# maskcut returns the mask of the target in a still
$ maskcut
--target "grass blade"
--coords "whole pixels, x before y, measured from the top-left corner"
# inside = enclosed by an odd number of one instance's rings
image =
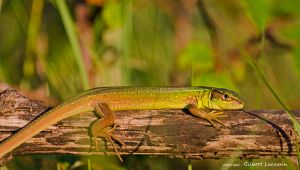
[[[70,42],[71,47],[74,54],[75,59],[79,69],[79,73],[82,81],[83,81],[83,85],[84,89],[88,89],[89,87],[89,85],[87,77],[87,73],[84,67],[84,63],[82,59],[83,58],[82,55],[80,48],[78,37],[76,33],[75,25],[70,15],[65,1],[63,0],[56,0],[54,1],[57,6],[59,12],[69,40]]]

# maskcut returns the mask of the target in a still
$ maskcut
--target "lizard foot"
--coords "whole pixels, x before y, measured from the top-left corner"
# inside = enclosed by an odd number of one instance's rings
[[[95,133],[92,134],[94,141],[97,152],[98,151],[100,147],[99,146],[97,139],[99,137],[108,139],[112,145],[117,155],[121,162],[123,161],[120,155],[114,142],[114,141],[121,145],[121,146],[125,146],[125,143],[116,136],[113,134],[114,128],[115,130],[115,125],[111,128],[105,128],[101,130],[99,130]]]
[[[94,110],[95,112],[101,119],[99,119],[92,123],[91,129],[91,133],[94,140],[96,147],[97,152],[99,148],[99,146],[97,140],[98,137],[100,137],[108,139],[111,143],[117,155],[122,162],[122,159],[118,151],[116,145],[115,147],[114,141],[121,145],[121,146],[125,146],[125,143],[121,141],[118,137],[113,134],[116,125],[115,122],[115,118],[114,113],[110,108],[108,104],[104,103],[97,103]]]

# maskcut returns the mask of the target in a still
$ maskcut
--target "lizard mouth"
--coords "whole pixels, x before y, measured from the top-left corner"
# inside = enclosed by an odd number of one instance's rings
[[[235,104],[234,104],[236,107],[236,109],[242,109],[244,107],[245,103],[241,100],[237,99],[233,99],[233,100]]]

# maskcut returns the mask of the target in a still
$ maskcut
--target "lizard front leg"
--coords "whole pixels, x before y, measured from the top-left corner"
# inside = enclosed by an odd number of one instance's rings
[[[216,127],[214,123],[212,122],[215,121],[222,125],[222,126],[226,126],[218,119],[219,115],[223,114],[223,112],[222,111],[218,111],[214,110],[208,112],[204,110],[200,109],[198,109],[194,104],[190,104],[186,106],[186,108],[192,115],[193,113],[193,115],[206,120],[213,126]]]
[[[94,111],[101,119],[94,121],[91,126],[91,131],[92,137],[94,140],[96,146],[96,150],[98,150],[99,147],[98,146],[97,138],[100,137],[107,138],[111,143],[117,155],[122,162],[122,159],[119,153],[118,152],[113,140],[117,142],[123,146],[125,146],[125,143],[123,142],[113,134],[113,132],[115,128],[115,119],[114,112],[109,108],[108,104],[104,103],[97,103],[97,104],[94,109]]]

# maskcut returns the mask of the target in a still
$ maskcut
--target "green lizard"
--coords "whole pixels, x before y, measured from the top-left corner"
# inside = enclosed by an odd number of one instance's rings
[[[235,92],[226,89],[200,86],[196,87],[101,87],[88,90],[68,100],[46,112],[7,139],[0,143],[0,158],[43,130],[65,118],[82,113],[89,112],[94,112],[102,118],[92,124],[91,131],[94,141],[98,137],[103,137],[110,140],[118,156],[121,159],[113,142],[113,139],[123,145],[126,145],[113,134],[115,123],[114,111],[125,110],[143,110],[147,109],[151,110],[160,109],[186,109],[192,114],[200,118],[207,120],[211,125],[215,126],[213,120],[223,125],[223,124],[217,117],[225,110],[234,110],[243,108],[244,104]],[[96,149],[98,146],[96,142]]]

